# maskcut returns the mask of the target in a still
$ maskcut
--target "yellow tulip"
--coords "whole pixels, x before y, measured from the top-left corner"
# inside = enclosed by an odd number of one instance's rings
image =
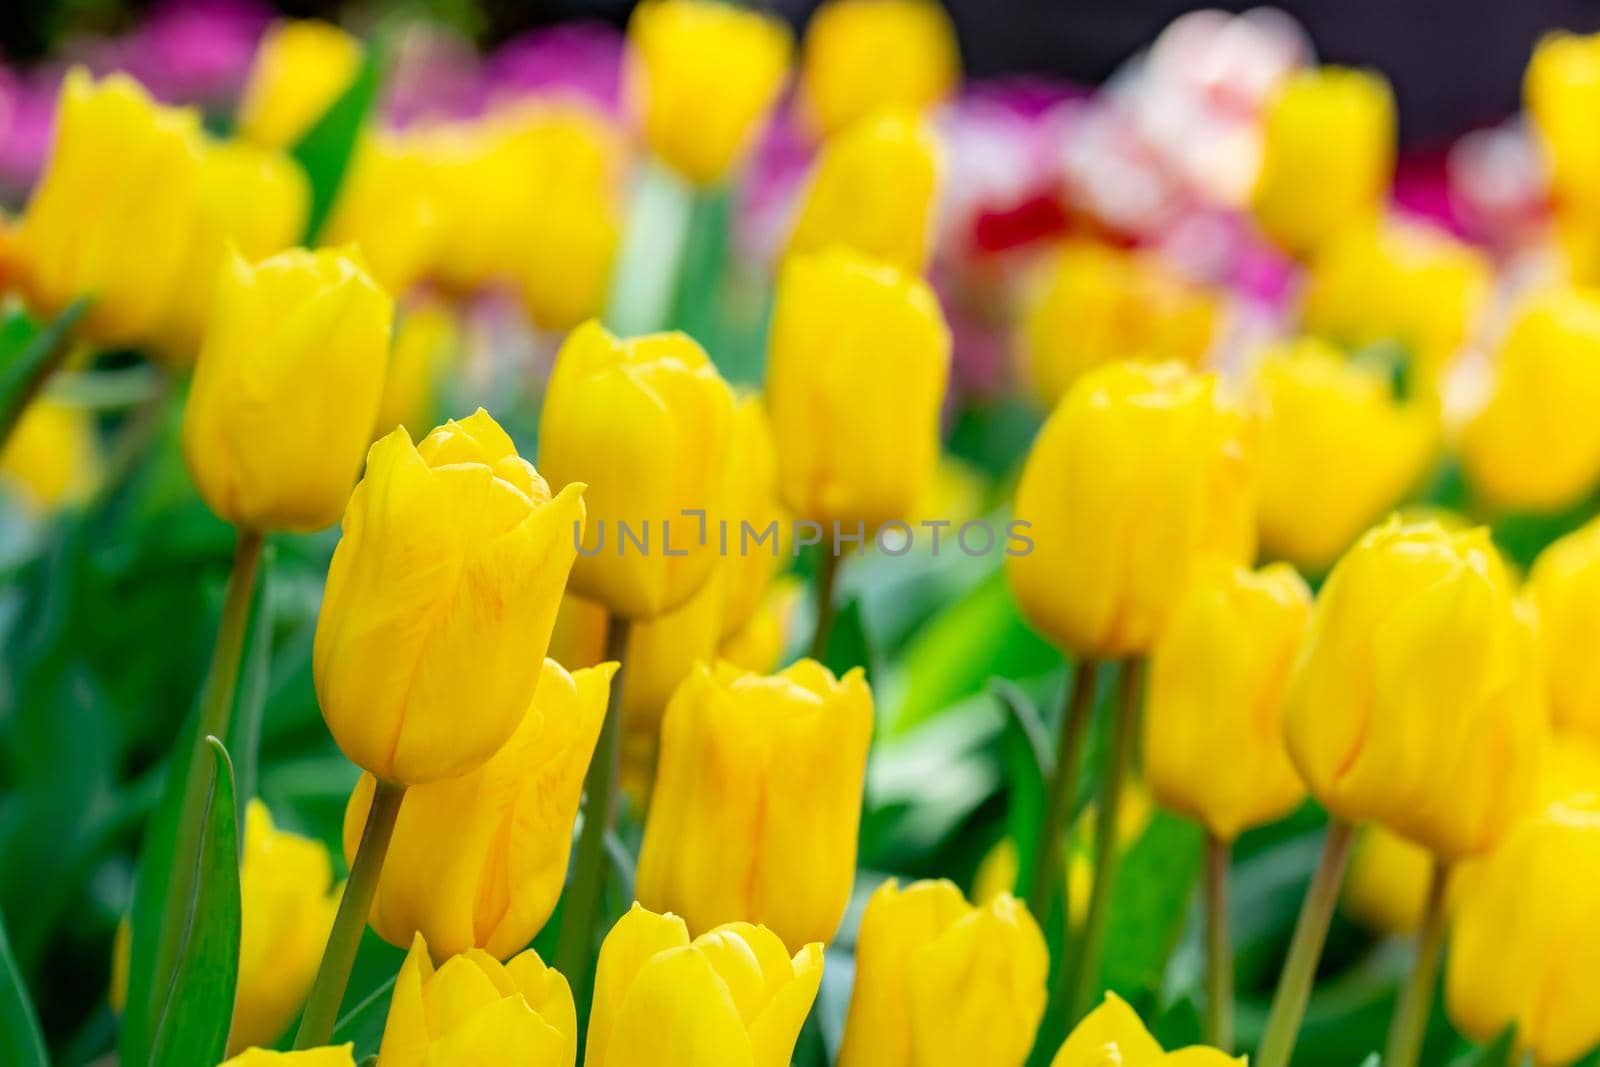
[[[927,109],[947,98],[961,78],[961,63],[955,30],[941,5],[931,0],[829,0],[814,11],[806,31],[801,58],[800,94],[805,115],[816,130],[830,135],[871,113],[888,107]]]
[[[1311,572],[1323,572],[1361,533],[1395,506],[1422,477],[1437,445],[1438,429],[1434,405],[1397,398],[1389,375],[1374,364],[1351,361],[1327,342],[1309,337],[1267,354],[1254,372],[1251,391],[1260,419],[1257,525],[1264,555],[1288,560]]]
[[[631,794],[642,799],[653,779],[662,720],[670,698],[698,663],[714,661],[721,637],[722,607],[722,576],[728,560],[721,560],[707,583],[684,604],[660,616],[634,623],[628,632],[620,705],[622,740],[622,781]]]
[[[717,657],[743,669],[760,675],[776,672],[795,631],[799,606],[805,595],[805,584],[794,576],[785,576],[777,579],[769,589],[762,603],[740,629],[724,637]]]
[[[1414,933],[1422,923],[1435,866],[1434,860],[1425,849],[1377,825],[1368,825],[1360,831],[1351,855],[1341,894],[1341,905],[1344,911],[1363,925],[1381,934],[1401,935]]]
[[[315,977],[339,902],[327,848],[319,841],[276,829],[266,805],[253,798],[247,806],[240,873],[241,915],[238,980],[228,1045],[230,1053],[275,1042],[295,1019]]]
[[[780,271],[769,341],[767,400],[777,444],[780,493],[786,506],[801,519],[842,525],[864,523],[868,534],[886,521],[906,519],[933,478],[939,452],[939,417],[949,371],[952,338],[936,299],[926,282],[837,247],[819,254],[793,256]]]
[[[548,657],[571,669],[595,666],[604,661],[609,625],[609,616],[603,605],[569,593],[563,596],[556,617],[548,649]]]
[[[776,444],[764,403],[759,396],[742,396],[734,410],[726,471],[727,547],[724,551],[719,527],[717,581],[720,593],[720,638],[726,638],[743,627],[761,606],[775,578],[786,566],[793,554],[778,497]],[[753,539],[775,525],[779,535],[756,544]]]
[[[716,0],[647,0],[636,7],[628,25],[629,46],[627,88],[630,106],[650,148],[663,162],[696,186],[715,185],[738,167],[755,142],[786,81],[793,46],[786,24],[777,18]]]
[[[1303,328],[1351,348],[1389,340],[1403,345],[1412,359],[1414,390],[1420,397],[1434,398],[1453,360],[1475,326],[1490,290],[1490,267],[1484,254],[1440,231],[1421,225],[1392,224],[1350,228],[1328,241],[1311,261],[1302,303]]]
[[[353,1044],[347,1043],[340,1046],[330,1046],[294,1051],[277,1051],[258,1048],[248,1049],[226,1061],[221,1067],[354,1067]]]
[[[452,364],[462,342],[456,318],[449,304],[440,299],[425,299],[402,311],[398,320],[378,414],[373,425],[372,438],[376,440],[398,427],[422,427],[430,424],[436,384],[446,368]]]
[[[788,244],[788,253],[819,251],[839,244],[890,264],[909,275],[922,275],[932,248],[941,163],[938,138],[930,120],[908,111],[889,111],[869,116],[834,135],[825,143],[812,170]]]
[[[11,241],[17,284],[31,312],[42,318],[53,318],[82,296],[94,301],[78,329],[85,338],[106,348],[148,342],[174,297],[189,255],[188,236],[200,196],[201,144],[197,114],[157,106],[136,81],[117,73],[96,82],[79,67],[66,76],[57,105],[54,142],[50,158]]]
[[[188,468],[201,495],[216,514],[242,528],[316,530],[336,522],[356,479],[381,398],[389,350],[393,303],[348,253],[329,250],[314,252],[296,249],[277,254],[253,266],[236,256],[223,270],[184,414],[183,446]]]
[[[1224,563],[1248,563],[1254,554],[1253,473],[1245,418],[1211,375],[1196,374],[1177,364],[1112,363],[1083,375],[1063,398],[1037,437],[1020,478],[1013,519],[1027,523],[1032,550],[1006,557],[1006,574],[1013,594],[1030,625],[1061,647],[1089,657],[1119,657],[1149,651],[1199,561],[1212,556]]]
[[[1077,378],[1090,369],[1119,359],[1174,360],[1195,366],[1203,361],[1218,331],[1222,305],[1214,293],[1184,281],[1151,256],[1116,249],[1099,242],[1075,241],[1064,244],[1047,262],[1024,299],[1018,347],[1023,361],[1023,375],[1043,404],[1054,405]]]
[[[1453,923],[1446,977],[1446,1002],[1451,1019],[1464,1034],[1486,1042],[1514,1024],[1519,1048],[1529,1050],[1538,1065],[1563,1065],[1575,1061],[1600,1041],[1600,985],[1592,979],[1600,960],[1600,813],[1590,804],[1556,804],[1539,816],[1522,822],[1464,879]]]
[[[871,895],[863,915],[856,948],[856,974],[837,1067],[1018,1067],[1025,1062],[1045,1007],[1049,958],[1044,937],[1026,907],[1006,893],[976,908],[948,881],[920,881],[902,890],[892,878]]]
[[[396,980],[378,1056],[378,1067],[430,1067],[448,1064],[470,1064],[483,1067],[572,1067],[576,1057],[577,1021],[573,998],[566,978],[546,965],[531,948],[503,964],[481,950],[471,949],[434,967],[425,938],[417,934]]]
[[[1288,77],[1267,104],[1262,135],[1262,161],[1252,199],[1254,214],[1267,235],[1292,254],[1302,256],[1317,250],[1336,234],[1352,225],[1369,225],[1378,219],[1393,175],[1396,146],[1396,115],[1392,91],[1383,76],[1375,72],[1328,66],[1301,71]]]
[[[734,409],[733,395],[700,346],[683,333],[665,333],[627,339],[614,338],[596,321],[573,330],[559,351],[544,399],[540,431],[540,464],[554,479],[586,482],[589,523],[581,556],[572,569],[572,591],[605,604],[610,612],[633,619],[656,617],[683,604],[706,582],[718,558],[715,522],[724,515],[724,481]]]
[[[364,58],[362,44],[343,30],[325,21],[307,19],[281,22],[271,26],[260,42],[240,102],[236,125],[242,137],[274,150],[292,148],[351,85]]]
[[[1600,35],[1576,35],[1558,30],[1539,40],[1526,70],[1523,87],[1524,104],[1551,178],[1558,213],[1568,207],[1594,205],[1600,193],[1600,144],[1595,135],[1596,117],[1600,110]]]
[[[434,197],[435,173],[427,138],[373,129],[364,133],[357,143],[321,233],[322,242],[332,246],[354,245],[359,248],[374,278],[392,294],[405,294],[432,268],[441,240],[441,215],[446,214]]]
[[[24,507],[41,513],[83,501],[93,492],[101,477],[102,459],[93,422],[87,412],[45,396],[36,398],[27,405],[0,452],[0,485],[12,491]]]
[[[655,914],[636,904],[607,934],[599,955],[585,1061],[587,1067],[788,1067],[802,1025],[816,997],[823,969],[822,945],[812,942],[791,958],[780,939],[764,927],[743,923],[722,925],[691,940],[682,918]]]
[[[1292,757],[1312,794],[1332,813],[1350,822],[1373,820],[1448,860],[1489,849],[1529,801],[1545,726],[1530,620],[1517,603],[1511,579],[1485,528],[1451,533],[1435,522],[1408,525],[1394,518],[1370,531],[1337,563],[1320,592],[1304,648],[1289,681],[1285,709],[1286,736]]]
[[[1144,724],[1144,770],[1158,803],[1203,825],[1216,838],[1229,842],[1243,831],[1286,815],[1306,794],[1285,749],[1282,734],[1282,698],[1287,675],[1303,639],[1313,598],[1303,579],[1288,564],[1275,564],[1255,573],[1242,566],[1204,566],[1179,598],[1153,650]]]
[[[310,189],[303,170],[286,156],[242,141],[208,144],[201,153],[200,196],[189,240],[187,261],[156,342],[156,353],[175,366],[188,367],[195,361],[212,312],[219,277],[228,260],[230,248],[251,263],[295,245],[304,232],[310,204]]]
[[[635,893],[646,907],[680,913],[695,932],[738,920],[761,923],[793,946],[831,940],[847,905],[853,881],[866,759],[873,726],[872,695],[859,668],[838,679],[814,660],[802,660],[772,677],[749,674],[727,664],[697,666],[671,698],[662,723],[659,766],[639,859]]]
[[[1577,501],[1600,482],[1600,422],[1593,416],[1600,405],[1600,295],[1581,289],[1555,289],[1530,297],[1517,312],[1499,349],[1490,396],[1484,408],[1465,426],[1461,441],[1461,457],[1470,483],[1493,504],[1512,508],[1554,510]]]
[[[1103,1067],[1114,1064],[1118,1067],[1245,1067],[1245,1057],[1234,1057],[1209,1046],[1194,1046],[1171,1052],[1164,1051],[1130,1006],[1114,993],[1108,992],[1102,1004],[1079,1022],[1051,1061],[1051,1067]]]
[[[1600,633],[1600,519],[1596,519],[1545,548],[1532,567],[1528,590],[1538,616],[1538,645],[1554,724],[1561,729],[1577,731],[1600,740],[1600,658],[1595,655],[1595,635]]]
[[[393,431],[371,447],[365,476],[352,494],[329,571],[314,647],[313,665],[320,706],[334,738],[351,761],[385,781],[411,785],[463,775],[480,766],[512,736],[532,701],[558,605],[574,556],[574,530],[584,524],[583,485],[570,483],[556,496],[491,417],[481,409],[468,419],[442,425],[415,447],[404,429]]]
[[[369,918],[374,930],[391,944],[406,946],[420,933],[435,953],[445,958],[477,947],[502,960],[524,949],[547,921],[563,888],[583,780],[604,718],[614,663],[569,672],[546,658],[531,705],[514,734],[487,762],[469,774],[408,789],[396,825]],[[345,811],[344,846],[347,859],[354,860],[377,784],[369,772],[358,782]]]

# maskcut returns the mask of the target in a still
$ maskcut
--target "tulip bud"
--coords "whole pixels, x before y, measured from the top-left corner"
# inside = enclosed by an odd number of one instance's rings
[[[1600,144],[1594,136],[1595,115],[1600,107],[1600,35],[1577,35],[1557,30],[1538,41],[1526,70],[1523,85],[1524,106],[1549,173],[1558,212],[1569,206],[1589,207],[1600,191]]]
[[[1511,580],[1485,529],[1449,533],[1434,521],[1410,526],[1395,518],[1370,531],[1337,563],[1320,592],[1304,647],[1289,682],[1284,711],[1289,752],[1314,797],[1332,813],[1350,822],[1373,820],[1449,860],[1489,849],[1529,800],[1545,726],[1530,621],[1517,605]]]
[[[84,338],[104,347],[134,345],[148,340],[173,298],[189,253],[187,238],[201,188],[198,115],[157,105],[134,80],[117,73],[95,82],[80,67],[69,71],[59,96],[52,153],[15,234],[11,252],[17,273],[16,283],[33,315],[52,319],[82,296],[93,300],[78,328]]]
[[[1538,646],[1554,724],[1559,729],[1579,732],[1600,740],[1600,658],[1594,654],[1596,635],[1600,633],[1600,519],[1595,519],[1545,548],[1532,567],[1528,588],[1537,616]]]
[[[673,695],[662,724],[659,768],[640,853],[635,893],[646,907],[677,912],[698,932],[734,920],[756,921],[772,929],[790,946],[830,941],[847,906],[853,881],[866,758],[873,727],[872,695],[859,668],[838,679],[814,660],[802,660],[770,678],[746,673],[726,664],[698,665]]]
[[[613,664],[568,672],[554,661],[546,659],[531,705],[514,734],[486,763],[466,775],[410,788],[398,818],[370,915],[373,930],[394,945],[405,946],[419,933],[438,956],[449,957],[477,947],[497,959],[505,959],[525,948],[548,920],[563,887],[583,782],[605,713]],[[346,858],[354,861],[377,783],[369,772],[358,783],[346,807],[343,836]]]
[[[955,30],[941,5],[931,0],[829,0],[812,13],[803,44],[800,95],[805,115],[815,130],[829,136],[877,110],[899,107],[920,110],[935,106],[949,95],[961,78],[961,63]]]
[[[704,584],[717,560],[716,537],[709,527],[725,513],[723,495],[734,397],[700,346],[683,333],[666,333],[628,339],[615,338],[596,321],[573,330],[559,351],[545,395],[540,430],[540,462],[553,479],[585,481],[589,523],[581,555],[572,569],[572,591],[605,604],[611,612],[633,619],[653,618],[681,605]]]
[[[1461,457],[1470,482],[1494,505],[1533,510],[1554,510],[1575,502],[1600,482],[1600,422],[1593,417],[1600,406],[1600,297],[1586,290],[1560,289],[1533,296],[1519,309],[1499,350],[1488,404],[1466,425],[1461,442]]]
[[[758,674],[773,674],[779,667],[797,629],[799,606],[805,595],[805,584],[795,576],[781,576],[770,586],[762,603],[740,629],[724,637],[717,657],[742,669]]]
[[[1077,1025],[1051,1061],[1051,1067],[1105,1067],[1112,1064],[1128,1067],[1243,1067],[1247,1062],[1244,1057],[1233,1057],[1215,1048],[1204,1046],[1193,1046],[1169,1053],[1164,1051],[1130,1006],[1113,992],[1107,992],[1104,1001]]]
[[[336,522],[356,480],[381,397],[389,349],[393,303],[349,253],[330,250],[311,252],[295,248],[252,266],[235,255],[223,270],[184,414],[183,447],[189,471],[201,496],[221,518],[243,528],[316,530]]]
[[[87,499],[101,479],[102,459],[93,424],[87,412],[44,396],[33,399],[26,407],[0,451],[0,484],[17,496],[26,509],[45,513]]]
[[[424,938],[417,934],[396,980],[378,1056],[378,1067],[429,1067],[447,1064],[471,1064],[475,1067],[572,1067],[577,1055],[577,1024],[575,1006],[567,980],[530,949],[503,964],[477,948],[449,958],[436,970]]]
[[[764,927],[739,922],[720,926],[691,941],[682,918],[655,914],[636,904],[607,934],[599,955],[585,1058],[586,1067],[659,1067],[666,1064],[714,1064],[718,1067],[788,1067],[801,1028],[816,996],[823,969],[822,945],[806,944],[792,959],[778,937]]]
[[[328,852],[322,842],[276,829],[268,808],[253,798],[247,806],[240,879],[241,925],[238,982],[228,1043],[229,1052],[274,1043],[296,1018],[315,977],[339,902]]]
[[[315,640],[313,666],[322,713],[337,743],[352,761],[383,780],[410,785],[463,775],[482,765],[512,736],[533,699],[560,597],[574,558],[573,531],[584,523],[583,485],[569,484],[552,498],[547,484],[482,409],[468,419],[442,425],[415,447],[402,428],[372,445],[364,478],[352,493],[330,567]]]
[[[440,239],[442,209],[434,196],[434,162],[429,156],[426,138],[371,129],[359,138],[321,233],[322,242],[331,246],[355,245],[359,247],[373,277],[391,294],[404,294],[420,281],[434,263]]]
[[[445,301],[427,298],[402,311],[397,323],[378,414],[373,426],[372,439],[376,440],[397,427],[425,426],[431,423],[436,384],[443,375],[443,369],[453,363],[462,342],[455,314]]]
[[[889,111],[866,117],[830,138],[824,145],[813,168],[788,245],[788,254],[819,251],[838,244],[892,265],[910,276],[923,274],[932,246],[940,169],[940,146],[931,122],[911,111]]]
[[[1302,256],[1319,248],[1331,237],[1350,226],[1370,224],[1378,219],[1393,175],[1396,146],[1396,121],[1393,94],[1382,74],[1331,66],[1301,71],[1288,77],[1267,105],[1262,135],[1262,160],[1251,204],[1259,223],[1268,236],[1292,254]]]
[[[1199,560],[1212,557],[1224,563],[1249,563],[1254,551],[1253,474],[1244,418],[1211,375],[1194,374],[1178,364],[1113,363],[1084,374],[1062,399],[1037,437],[1023,470],[1014,507],[1014,521],[1027,522],[1032,549],[1005,559],[1008,583],[1028,623],[1059,646],[1087,657],[1119,657],[1149,651]]]
[[[1513,1025],[1518,1049],[1531,1051],[1533,1063],[1564,1066],[1577,1060],[1600,1040],[1600,986],[1593,978],[1600,961],[1600,816],[1591,799],[1588,804],[1555,804],[1543,815],[1520,822],[1484,860],[1473,865],[1461,888],[1447,961],[1446,1002],[1451,1020],[1463,1033],[1485,1043]]]
[[[1038,925],[1020,902],[1005,893],[979,908],[970,905],[949,881],[919,881],[902,890],[892,878],[873,893],[863,914],[856,947],[856,974],[837,1067],[1019,1067],[1025,1062],[1045,1007],[1049,953]]]
[[[1327,342],[1308,338],[1267,354],[1254,373],[1251,391],[1260,417],[1257,523],[1264,555],[1288,560],[1309,571],[1322,572],[1371,525],[1401,501],[1423,475],[1436,447],[1438,429],[1433,404],[1397,398],[1389,375],[1379,365],[1350,360]]]
[[[870,532],[886,521],[907,518],[933,477],[939,452],[939,417],[949,371],[952,338],[935,297],[927,283],[840,248],[817,254],[795,256],[786,263],[779,277],[769,343],[767,401],[777,445],[780,494],[796,517],[819,522],[864,523]]]
[[[627,91],[630,106],[652,151],[668,166],[698,187],[717,184],[739,165],[755,141],[786,80],[792,48],[788,27],[779,19],[714,0],[648,0],[635,8],[628,27]]]
[[[1218,331],[1221,303],[1214,293],[1183,281],[1152,256],[1124,251],[1096,242],[1076,241],[1065,244],[1051,257],[1024,302],[1019,345],[1024,364],[1023,373],[1041,402],[1052,407],[1078,377],[1093,367],[1126,358],[1154,361],[1173,360],[1192,365],[1201,364]]]
[[[1144,769],[1158,803],[1203,825],[1216,838],[1230,842],[1242,831],[1286,815],[1306,794],[1284,747],[1281,719],[1283,688],[1303,637],[1312,599],[1308,587],[1290,565],[1278,563],[1255,573],[1241,566],[1204,566],[1179,598],[1153,652],[1144,726]]]
[[[571,669],[596,666],[604,660],[609,627],[609,615],[602,605],[570,593],[563,595],[555,620],[548,651],[549,658]]]
[[[330,1046],[294,1051],[277,1051],[258,1048],[251,1048],[226,1061],[221,1067],[355,1067],[353,1055],[353,1044],[347,1043],[340,1046]]]
[[[285,150],[295,145],[343,94],[355,78],[364,54],[361,43],[343,30],[325,21],[307,19],[276,23],[265,33],[258,47],[239,105],[237,127],[241,136],[265,147]]]
[[[1341,892],[1341,907],[1354,919],[1375,932],[1394,936],[1414,933],[1421,926],[1436,864],[1425,849],[1375,824],[1362,827],[1355,843]]]

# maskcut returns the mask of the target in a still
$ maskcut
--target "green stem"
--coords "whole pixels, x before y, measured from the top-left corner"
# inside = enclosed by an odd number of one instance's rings
[[[1207,990],[1206,1041],[1225,1052],[1231,1052],[1234,1039],[1234,981],[1233,958],[1229,925],[1229,872],[1232,844],[1208,833],[1206,844],[1204,899],[1206,922]]]
[[[297,1050],[325,1046],[331,1038],[361,939],[365,931],[382,869],[407,787],[378,779],[362,835],[314,983],[310,991],[294,1045]]]
[[[199,721],[191,739],[174,842],[155,960],[154,980],[148,988],[154,991],[166,991],[189,925],[194,902],[196,873],[211,775],[206,737],[227,737],[249,614],[264,538],[259,531],[239,529],[213,654],[201,698]]]
[[[1382,1067],[1414,1067],[1418,1062],[1429,1020],[1446,932],[1445,900],[1449,871],[1446,862],[1435,859],[1421,928],[1418,935],[1417,955],[1412,972],[1402,991],[1391,1025]]]
[[[1048,921],[1049,909],[1055,890],[1061,883],[1065,832],[1077,791],[1078,770],[1094,696],[1096,664],[1093,660],[1080,660],[1074,668],[1074,675],[1066,696],[1059,731],[1056,758],[1051,774],[1043,821],[1036,843],[1027,900],[1030,912],[1042,924]]]
[[[74,329],[88,309],[88,299],[80,299],[69,307],[41,330],[33,343],[46,346],[34,364],[26,369],[25,376],[18,382],[0,410],[0,452],[4,448],[29,406],[72,350],[76,336]],[[25,361],[31,358],[31,346],[18,357]]]
[[[583,821],[556,949],[556,969],[563,974],[577,995],[586,989],[595,936],[595,927],[605,883],[605,835],[611,822],[616,793],[620,743],[621,698],[629,624],[623,617],[613,615],[608,624],[606,659],[621,664],[612,677],[609,700],[596,748],[585,779]]]
[[[840,557],[824,544],[820,553],[816,575],[816,621],[810,648],[810,658],[822,662],[826,651],[836,614],[835,601],[835,590],[840,562]]]
[[[1354,827],[1348,823],[1334,818],[1329,824],[1320,861],[1306,893],[1253,1067],[1286,1067],[1292,1054],[1310,995],[1353,841]]]
[[[1118,828],[1121,805],[1132,766],[1141,694],[1140,660],[1128,659],[1122,665],[1119,703],[1103,776],[1096,814],[1092,889],[1067,1003],[1072,1023],[1082,1018],[1092,1006],[1093,997],[1097,992],[1110,906],[1120,854]]]

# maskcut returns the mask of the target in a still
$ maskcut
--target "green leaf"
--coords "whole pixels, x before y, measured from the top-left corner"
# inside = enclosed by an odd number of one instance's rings
[[[864,668],[870,679],[874,674],[874,662],[865,627],[859,597],[850,597],[837,611],[822,659],[823,663],[838,675],[858,666]]]
[[[1053,761],[1047,729],[1031,702],[1012,682],[1001,680],[991,686],[1007,714],[1002,737],[1008,781],[1007,808],[1007,835],[1017,848],[1018,870],[1014,891],[1025,896],[1032,879],[1040,831],[1044,818],[1048,782],[1053,774]]]
[[[1472,1048],[1451,1060],[1449,1067],[1515,1067],[1516,1028],[1513,1024],[1507,1026],[1493,1041],[1479,1048]]]
[[[240,930],[240,856],[233,771],[226,747],[213,736],[206,739],[214,767],[201,841],[194,911],[178,959],[154,1043],[152,1067],[201,1067],[218,1063],[225,1057],[238,974]]]
[[[37,1019],[31,1001],[12,956],[4,922],[0,919],[0,1062],[15,1067],[48,1067],[49,1061]]]
[[[88,308],[89,300],[83,297],[70,305],[51,322],[41,327],[25,316],[12,315],[0,327],[0,445],[4,441],[30,401],[70,348],[73,330]]]
[[[262,719],[271,675],[271,659],[274,612],[272,597],[272,575],[275,550],[269,543],[264,548],[246,627],[243,659],[231,714],[227,747],[232,756],[239,808],[236,814],[238,825],[244,825],[243,805],[256,795]]]
[[[397,975],[392,975],[388,980],[378,985],[337,1021],[330,1044],[338,1045],[350,1042],[354,1044],[356,1057],[376,1052],[380,1044]]]
[[[1110,948],[1101,967],[1104,985],[1127,998],[1143,990],[1159,988],[1169,959],[1183,933],[1202,866],[1203,836],[1198,827],[1188,821],[1157,811],[1147,829],[1121,859],[1110,909],[1106,942]]]
[[[379,80],[379,63],[376,47],[368,47],[355,77],[350,84],[293,148],[291,154],[306,171],[311,191],[311,202],[305,239],[305,245],[314,244],[335,202],[357,143],[377,95]]]

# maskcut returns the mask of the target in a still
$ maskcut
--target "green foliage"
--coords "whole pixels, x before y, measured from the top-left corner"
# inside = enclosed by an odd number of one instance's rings
[[[315,242],[333,206],[359,139],[375,101],[380,81],[379,58],[376,46],[368,46],[354,79],[293,148],[291,154],[302,166],[309,181],[312,196],[304,244],[311,245]]]
[[[17,1067],[48,1067],[49,1061],[32,1003],[12,955],[4,922],[0,920],[0,1062]]]

